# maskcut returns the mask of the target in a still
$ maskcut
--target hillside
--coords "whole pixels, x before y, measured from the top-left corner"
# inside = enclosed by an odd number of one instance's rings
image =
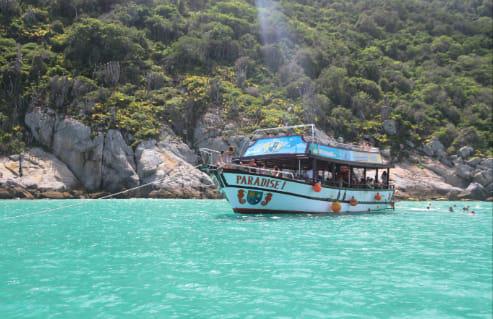
[[[127,143],[135,147],[141,140],[158,136],[165,123],[190,146],[195,147],[195,127],[204,113],[213,110],[239,133],[259,127],[313,122],[329,133],[352,142],[369,136],[377,146],[390,146],[395,154],[403,155],[433,137],[437,137],[452,155],[463,145],[472,146],[480,155],[492,154],[491,118],[493,99],[493,5],[491,0],[292,0],[148,0],[134,1],[112,0],[0,0],[0,154],[11,154],[35,143],[24,123],[25,113],[35,107],[50,108],[63,115],[69,115],[89,125],[95,133],[117,127],[122,133]]]

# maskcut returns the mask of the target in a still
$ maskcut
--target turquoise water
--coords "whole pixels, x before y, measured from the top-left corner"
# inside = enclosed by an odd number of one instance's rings
[[[397,204],[396,211],[377,215],[325,216],[246,216],[234,215],[225,201],[161,200],[106,200],[88,202],[82,206],[36,215],[39,210],[76,203],[72,201],[0,201],[0,318],[444,318],[492,318],[492,203],[467,202],[477,215],[471,216],[459,209],[450,214],[448,207],[455,203],[433,202],[429,211],[424,202],[402,202]],[[35,215],[12,218],[27,213]],[[457,202],[458,209],[466,204]]]

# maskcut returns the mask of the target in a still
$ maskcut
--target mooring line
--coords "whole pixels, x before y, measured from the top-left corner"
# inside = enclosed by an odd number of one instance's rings
[[[15,219],[22,217],[26,217],[29,216],[42,214],[64,209],[69,208],[81,206],[85,204],[89,201],[99,200],[111,198],[115,196],[119,195],[141,188],[160,182],[165,179],[169,177],[169,175],[162,178],[139,186],[122,191],[97,198],[93,199],[82,199],[80,203],[75,204],[67,205],[61,207],[53,208],[48,209],[32,213],[23,214],[9,217],[5,217],[0,220],[1,221]],[[200,164],[192,167],[197,168],[201,166]]]
[[[82,201],[76,204],[67,205],[59,207],[53,208],[48,209],[36,212],[7,217],[0,219],[0,221],[15,219],[22,217],[24,217],[46,213],[47,213],[59,210],[81,206],[87,203],[88,201],[92,201],[106,199],[119,195],[135,190],[141,188],[157,183],[167,178],[165,177],[160,179],[132,188],[122,191],[97,198],[93,199],[82,199]]]

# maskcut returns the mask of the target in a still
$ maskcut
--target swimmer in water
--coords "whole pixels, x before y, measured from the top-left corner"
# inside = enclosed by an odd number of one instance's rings
[[[475,211],[472,211],[468,214],[471,215],[475,215]]]
[[[454,210],[452,206],[449,207],[449,212],[454,212]]]

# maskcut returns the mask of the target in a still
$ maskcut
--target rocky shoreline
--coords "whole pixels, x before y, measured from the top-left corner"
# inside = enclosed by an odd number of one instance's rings
[[[52,199],[81,198],[96,198],[156,181],[151,185],[123,194],[118,197],[181,198],[220,198],[212,180],[196,168],[198,158],[197,153],[175,135],[171,129],[164,127],[158,140],[151,139],[140,142],[134,149],[127,144],[128,138],[115,128],[103,134],[92,132],[89,127],[72,118],[60,116],[48,108],[37,108],[26,114],[25,122],[39,146],[28,149],[23,154],[0,158],[0,199],[22,198],[27,199],[47,198]],[[493,158],[483,158],[473,157],[474,150],[469,147],[462,147],[457,155],[447,156],[444,148],[438,140],[434,139],[420,149],[406,161],[398,163],[391,172],[391,178],[396,188],[397,199],[414,200],[446,199],[451,200],[493,200]],[[195,129],[195,148],[204,147],[224,149],[229,145],[240,146],[246,138],[227,134],[227,127],[219,128],[211,113],[204,116]]]

